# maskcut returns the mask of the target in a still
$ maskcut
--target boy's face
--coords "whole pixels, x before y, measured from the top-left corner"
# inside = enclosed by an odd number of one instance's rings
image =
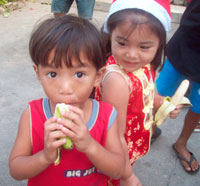
[[[46,95],[50,99],[51,108],[54,109],[56,104],[59,103],[71,104],[80,108],[83,108],[91,93],[94,86],[95,86],[95,82],[97,78],[97,72],[95,67],[88,60],[82,52],[80,55],[81,62],[84,64],[80,64],[75,58],[72,58],[72,67],[68,68],[62,61],[62,66],[57,68],[51,65],[45,67],[40,65],[38,67],[34,66],[37,76],[44,90]],[[49,63],[51,62],[54,56],[54,52],[51,52],[49,58]]]
[[[151,29],[146,25],[145,24],[139,25],[128,35],[127,36],[127,32],[131,27],[131,23],[129,22],[124,22],[126,23],[122,23],[115,28],[112,32],[111,37],[111,45],[112,53],[117,63],[123,66],[124,69],[130,72],[131,72],[135,71],[144,66],[150,63],[151,63],[155,56],[159,46],[159,39],[155,33],[151,31]]]

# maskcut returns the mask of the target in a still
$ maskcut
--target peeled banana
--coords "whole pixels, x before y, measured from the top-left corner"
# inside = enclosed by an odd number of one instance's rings
[[[175,109],[177,105],[182,104],[186,106],[191,106],[191,104],[188,98],[184,97],[185,94],[189,86],[189,81],[185,79],[186,80],[183,80],[177,89],[175,93],[172,98],[168,97],[165,97],[164,101],[160,108],[158,110],[155,115],[155,122],[157,126],[160,126],[165,120],[169,113]]]
[[[55,109],[55,113],[54,115],[58,118],[64,119],[67,120],[67,119],[63,117],[61,113],[67,111],[69,111],[69,105],[63,104],[65,103],[59,103],[61,104],[57,104]],[[73,149],[73,144],[72,140],[68,137],[64,137],[66,140],[66,142],[62,147],[68,150],[69,150]],[[58,156],[55,162],[53,163],[56,165],[58,165],[60,162],[60,150],[62,149],[58,148]]]

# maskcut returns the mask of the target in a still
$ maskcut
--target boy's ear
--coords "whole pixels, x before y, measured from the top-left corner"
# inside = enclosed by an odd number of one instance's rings
[[[34,65],[33,64],[33,68],[36,74],[38,80],[40,81],[39,72],[38,66]]]
[[[94,87],[98,87],[99,86],[101,81],[103,77],[103,75],[105,72],[106,68],[104,67],[103,67],[100,69],[99,70],[97,73],[96,79],[95,82]]]

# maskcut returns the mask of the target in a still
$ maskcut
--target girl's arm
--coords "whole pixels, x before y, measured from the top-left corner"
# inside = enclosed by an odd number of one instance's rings
[[[129,98],[129,89],[127,83],[120,73],[111,72],[105,79],[103,83],[102,93],[102,100],[111,104],[115,107],[118,113],[117,117],[118,131],[123,148],[123,149],[125,156],[125,169],[121,178],[127,186],[132,185],[130,186],[137,185],[141,185],[140,182],[137,177],[133,174],[132,169],[129,158],[127,144],[125,140],[124,135],[126,127],[126,123],[127,109]]]
[[[104,79],[102,86],[102,101],[109,103],[115,107],[117,111],[117,118],[118,130],[120,137],[120,138],[124,136],[124,134],[126,127],[126,123],[127,109],[129,97],[129,91],[127,83],[120,73],[112,72]]]
[[[46,145],[49,144],[48,146],[54,146],[52,147],[47,147],[43,150],[33,155],[32,154],[31,134],[30,123],[30,113],[29,108],[26,108],[22,115],[20,119],[18,130],[18,132],[14,145],[9,158],[9,167],[11,176],[16,179],[19,180],[30,178],[35,176],[44,170],[54,161],[55,161],[57,154],[57,150],[56,150],[63,142],[59,140],[57,142],[53,143],[45,143]],[[56,118],[50,118],[46,124],[45,128],[47,128],[51,126],[51,130],[60,129],[59,125],[55,123]],[[48,141],[53,141],[53,139],[49,140],[48,134],[50,133],[46,132],[46,140],[48,137]],[[47,149],[51,149],[51,151],[48,155],[47,150]],[[54,159],[50,159],[52,154],[54,154]],[[54,123],[53,125],[48,124],[48,122],[50,123]]]
[[[154,112],[156,112],[163,103],[164,99],[164,96],[162,96],[157,93],[155,93],[154,100]]]

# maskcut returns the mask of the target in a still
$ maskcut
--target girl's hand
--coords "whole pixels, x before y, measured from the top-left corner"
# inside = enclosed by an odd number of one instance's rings
[[[89,147],[89,146],[93,140],[90,134],[87,126],[85,117],[83,111],[79,108],[74,106],[70,106],[69,109],[69,110],[62,114],[63,117],[68,119],[69,120],[58,119],[58,122],[59,124],[65,126],[61,128],[62,132],[67,136],[70,137],[77,149],[78,150],[82,152],[86,152]]]
[[[48,162],[52,163],[56,160],[57,156],[57,149],[61,146],[66,142],[64,138],[63,137],[67,136],[60,130],[64,127],[62,125],[58,124],[57,120],[59,120],[55,117],[52,117],[45,122],[44,127],[44,154],[45,158]]]
[[[177,105],[175,109],[174,110],[170,112],[169,117],[175,119],[180,113],[183,106],[184,105]]]

